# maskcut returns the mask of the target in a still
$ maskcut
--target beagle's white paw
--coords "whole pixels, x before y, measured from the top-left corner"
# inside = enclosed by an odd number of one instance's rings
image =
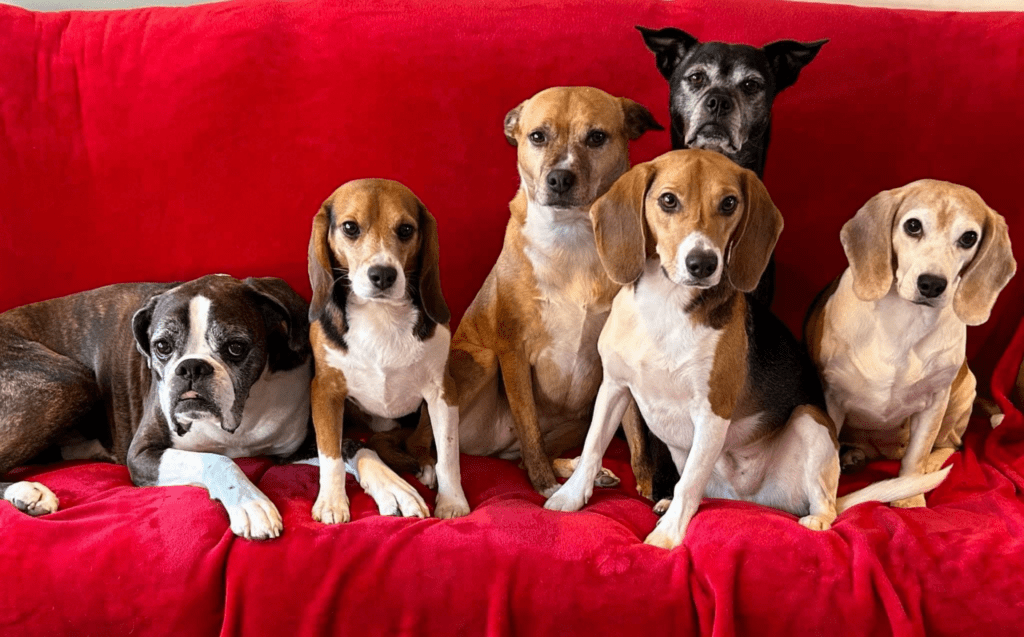
[[[349,501],[343,489],[326,491],[322,488],[312,509],[312,516],[314,520],[327,524],[336,524],[347,523],[350,519]]]
[[[225,507],[229,516],[230,528],[234,534],[249,540],[264,540],[278,538],[283,530],[283,520],[275,505],[267,498],[260,493],[260,497],[256,497],[234,504]]]
[[[465,516],[469,514],[470,508],[464,495],[460,493],[454,497],[443,494],[438,494],[435,504],[435,509],[434,516],[440,519],[448,519]]]
[[[586,503],[588,499],[587,494],[576,492],[571,489],[561,488],[551,495],[544,504],[544,508],[550,510],[568,512],[579,511]]]
[[[3,492],[3,498],[11,503],[19,510],[32,516],[38,516],[51,513],[57,510],[59,503],[57,498],[53,492],[45,486],[37,482],[21,481],[11,485]]]
[[[665,530],[659,525],[645,538],[645,544],[651,545],[670,550],[682,544],[683,538]]]

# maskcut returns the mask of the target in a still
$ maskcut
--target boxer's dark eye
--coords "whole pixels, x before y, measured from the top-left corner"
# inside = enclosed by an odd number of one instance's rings
[[[751,95],[759,91],[762,87],[761,83],[756,80],[752,79],[748,79],[741,83],[741,88],[746,94]]]
[[[607,140],[608,136],[604,131],[598,130],[593,130],[588,133],[586,140],[587,146],[594,148],[602,146]]]
[[[906,234],[912,237],[919,237],[922,233],[923,230],[921,222],[915,218],[910,218],[902,225]]]
[[[347,221],[342,224],[342,230],[346,237],[351,238],[355,238],[359,236],[361,231],[359,226],[356,222],[352,221]]]
[[[397,235],[400,240],[405,241],[411,238],[415,234],[415,229],[412,225],[408,224],[401,224],[396,230]]]
[[[172,344],[166,340],[161,339],[154,342],[153,344],[153,348],[157,356],[162,359],[167,357],[173,350]]]
[[[667,192],[658,197],[658,205],[666,212],[675,212],[679,209],[680,205],[678,198],[672,193]]]
[[[547,136],[542,130],[536,130],[528,134],[529,141],[533,144],[539,146],[543,144],[547,141]]]
[[[731,215],[735,211],[738,204],[738,199],[734,196],[726,196],[720,204],[720,210],[725,216]]]
[[[978,237],[977,233],[973,231],[966,232],[959,238],[958,243],[959,246],[964,249],[968,249],[972,247],[976,244]]]
[[[703,71],[690,74],[686,79],[687,81],[693,89],[698,89],[702,88],[707,81],[707,76]]]
[[[249,349],[246,343],[239,341],[232,341],[226,344],[225,351],[230,358],[238,360],[243,358],[247,354]]]

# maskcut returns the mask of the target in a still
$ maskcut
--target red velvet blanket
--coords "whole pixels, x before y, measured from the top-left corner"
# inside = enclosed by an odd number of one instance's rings
[[[762,43],[783,38],[832,40],[777,102],[765,181],[787,224],[779,244],[776,312],[796,329],[814,293],[846,267],[837,231],[871,195],[920,177],[936,177],[970,185],[1007,219],[1019,253],[1024,237],[1019,180],[1023,171],[1024,14],[962,14],[883,10],[751,0],[533,2],[298,0],[111,12],[38,14],[0,5],[0,309],[117,281],[185,279],[211,272],[282,276],[308,296],[306,251],[311,219],[324,197],[345,180],[369,176],[396,178],[414,189],[439,220],[444,290],[456,317],[465,309],[495,259],[517,182],[514,151],[504,141],[500,125],[507,110],[547,85],[588,84],[640,101],[667,127],[667,87],[633,25],[680,27],[701,38]],[[417,634],[863,634],[1014,634],[1024,622],[1024,417],[1005,400],[1024,354],[1024,275],[1005,289],[989,324],[969,330],[968,361],[1008,414],[1001,427],[974,421],[947,481],[929,496],[929,508],[907,511],[869,503],[846,511],[829,532],[808,532],[789,515],[750,504],[708,500],[692,521],[684,546],[670,553],[641,543],[656,521],[648,503],[635,495],[623,443],[613,444],[605,464],[624,478],[621,488],[598,491],[580,514],[548,513],[515,463],[463,456],[461,466],[472,515],[455,521],[386,519],[351,481],[352,523],[330,528],[311,521],[317,469],[254,459],[239,463],[284,514],[282,539],[254,544],[231,536],[223,508],[198,488],[134,488],[124,467],[76,462],[17,470],[52,487],[62,510],[35,520],[0,502],[0,635]],[[646,160],[668,149],[668,133],[651,133],[634,145],[634,160]],[[842,486],[843,492],[896,472],[895,463],[877,463]]]

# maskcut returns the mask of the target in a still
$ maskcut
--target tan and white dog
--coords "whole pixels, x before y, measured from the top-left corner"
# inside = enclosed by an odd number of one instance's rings
[[[867,202],[842,229],[841,239],[850,267],[819,295],[809,312],[805,327],[805,340],[823,380],[828,411],[840,432],[845,470],[875,458],[902,459],[900,476],[916,475],[937,470],[961,443],[975,396],[976,382],[965,361],[966,327],[986,322],[998,294],[1016,272],[1006,222],[970,188],[942,181],[923,180],[880,193]],[[894,503],[901,506],[924,506],[923,495]]]
[[[436,517],[447,518],[468,514],[469,507],[461,485],[458,450],[458,411],[454,384],[448,372],[450,314],[441,292],[438,262],[439,250],[435,218],[409,189],[395,181],[367,178],[342,185],[327,199],[314,219],[309,248],[309,273],[314,294],[310,309],[310,340],[314,351],[315,373],[311,386],[312,413],[320,463],[320,490],[311,515],[325,524],[349,521],[341,434],[346,403],[353,407],[348,413],[366,416],[373,431],[389,431],[397,427],[396,418],[426,409],[432,422],[438,458]],[[423,517],[429,513],[418,493],[406,483],[407,490],[397,496],[396,514]],[[420,447],[420,480],[431,487],[435,476],[429,438]],[[430,433],[430,426],[417,429]]]
[[[510,205],[511,216],[499,258],[460,324],[452,343],[452,374],[458,387],[461,449],[464,453],[522,459],[534,488],[547,496],[557,488],[555,473],[567,478],[575,461],[551,459],[583,441],[601,375],[596,341],[619,286],[607,277],[597,255],[588,209],[629,167],[628,144],[650,130],[663,129],[644,106],[590,87],[556,87],[541,92],[512,109],[505,118],[505,136],[517,149],[521,187]],[[601,476],[602,484],[611,485],[619,481],[608,471]]]
[[[907,497],[932,488],[943,475],[886,481],[836,500],[839,466],[835,428],[825,412],[817,375],[808,355],[780,320],[748,294],[758,284],[783,226],[782,217],[757,176],[714,151],[682,149],[637,166],[621,178],[591,209],[599,254],[611,278],[624,286],[616,297],[598,343],[604,374],[580,463],[570,478],[544,505],[550,510],[577,511],[590,497],[603,454],[632,396],[651,431],[666,443],[681,474],[670,504],[646,543],[667,548],[680,545],[689,523],[704,496],[752,501],[799,515],[801,525],[814,530],[828,529],[839,512],[859,502]]]

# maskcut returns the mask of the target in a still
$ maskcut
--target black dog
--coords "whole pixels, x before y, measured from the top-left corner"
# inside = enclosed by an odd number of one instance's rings
[[[795,83],[801,70],[814,59],[826,40],[805,43],[789,40],[774,42],[759,48],[748,45],[713,42],[702,43],[686,32],[672,27],[655,30],[637,26],[648,49],[655,54],[658,71],[669,81],[672,149],[696,148],[717,151],[763,178],[771,121],[771,111],[775,96]],[[643,427],[653,468],[652,496],[655,502],[670,496],[679,476],[666,446]],[[767,309],[773,300],[775,264],[772,256],[757,286],[749,296]]]

